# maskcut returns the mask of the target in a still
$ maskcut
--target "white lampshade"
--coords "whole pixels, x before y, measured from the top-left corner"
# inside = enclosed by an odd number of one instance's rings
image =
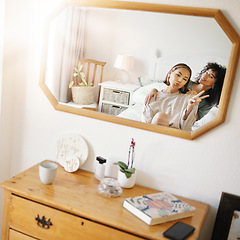
[[[116,59],[114,65],[115,68],[127,71],[133,69],[134,63],[134,61],[133,56],[124,54],[118,54]]]

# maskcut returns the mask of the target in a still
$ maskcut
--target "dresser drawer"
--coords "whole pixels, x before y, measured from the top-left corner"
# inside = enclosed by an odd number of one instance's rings
[[[123,111],[127,109],[127,107],[119,106],[107,103],[103,103],[102,105],[101,112],[108,113],[108,114],[117,115],[121,113]]]
[[[28,236],[24,234],[18,232],[14,230],[10,229],[9,234],[9,240],[35,240],[37,239]]]
[[[130,97],[130,93],[128,92],[114,89],[104,88],[103,93],[103,100],[113,102],[119,103],[120,104],[129,105]]]
[[[10,209],[10,228],[11,228],[32,237],[44,240],[52,239],[65,240],[72,240],[76,239],[93,240],[93,239],[104,240],[110,239],[117,240],[127,239],[131,240],[142,239],[137,237],[121,231],[100,224],[59,210],[44,205],[36,202],[13,195],[12,194]],[[43,215],[46,220],[53,224],[48,227],[46,224],[45,226],[39,223],[34,219],[38,216],[42,221]]]

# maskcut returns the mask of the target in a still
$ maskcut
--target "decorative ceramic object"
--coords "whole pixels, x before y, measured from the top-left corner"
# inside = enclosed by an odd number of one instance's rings
[[[131,174],[131,175],[128,179],[125,174],[125,173],[120,170],[118,172],[118,181],[121,187],[126,188],[131,188],[135,185],[136,181],[136,170],[135,173]]]
[[[80,163],[80,159],[76,156],[69,156],[66,160],[64,164],[64,169],[68,172],[74,172],[78,170],[79,168]]]
[[[73,172],[80,168],[84,163],[87,159],[88,155],[88,146],[86,142],[81,136],[80,134],[66,134],[59,139],[57,143],[57,161],[58,161],[60,165],[64,167],[66,171],[71,172]]]

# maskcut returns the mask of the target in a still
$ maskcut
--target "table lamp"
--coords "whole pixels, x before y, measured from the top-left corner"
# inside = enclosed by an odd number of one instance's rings
[[[130,77],[129,70],[133,69],[134,61],[133,56],[125,54],[118,54],[114,64],[114,67],[118,69],[115,76],[115,80],[122,83],[127,83],[129,81]]]

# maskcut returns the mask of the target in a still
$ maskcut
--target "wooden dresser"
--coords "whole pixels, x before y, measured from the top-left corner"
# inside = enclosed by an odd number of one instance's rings
[[[29,240],[33,239],[52,240],[72,240],[76,239],[91,240],[126,240],[149,239],[166,239],[161,235],[164,231],[175,223],[175,221],[153,226],[149,226],[124,209],[122,205],[124,198],[129,197],[159,192],[156,190],[136,185],[131,189],[123,189],[122,196],[115,198],[110,198],[100,195],[97,191],[98,181],[91,172],[80,170],[74,173],[68,173],[59,165],[56,178],[53,184],[49,185],[44,185],[39,181],[38,164],[6,181],[0,185],[4,190],[2,240],[10,239],[13,240]],[[206,204],[177,196],[196,208],[196,214],[192,217],[187,218],[180,220],[194,226],[196,229],[193,235],[187,239],[197,239],[208,211],[209,206]]]

